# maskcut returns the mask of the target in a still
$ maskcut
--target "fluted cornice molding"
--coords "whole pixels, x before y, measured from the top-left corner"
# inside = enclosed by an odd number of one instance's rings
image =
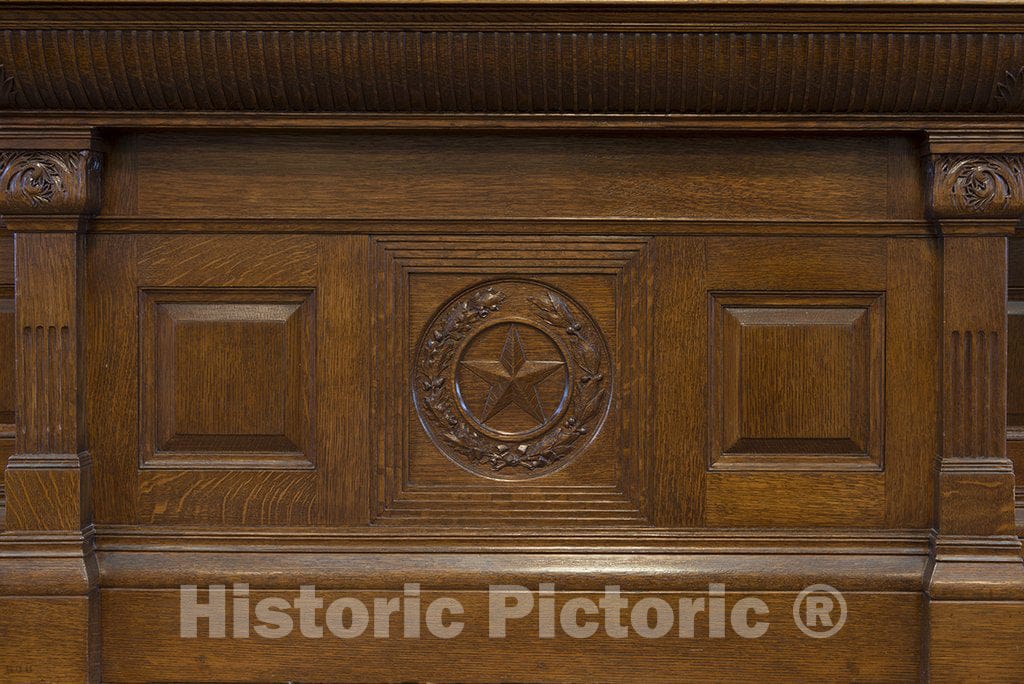
[[[360,114],[542,114],[664,115],[668,114],[833,115],[847,114],[960,115],[1024,113],[1024,30],[994,29],[989,32],[847,30],[678,30],[664,17],[642,30],[594,27],[540,27],[526,15],[482,29],[447,28],[443,17],[429,28],[406,28],[394,18],[338,29],[329,24],[283,28],[239,28],[227,21],[221,28],[176,26],[172,15],[135,29],[130,17],[102,28],[47,28],[38,21],[19,28],[0,28],[0,111],[339,113]],[[458,23],[449,12],[447,27]],[[576,9],[580,21],[591,15]]]

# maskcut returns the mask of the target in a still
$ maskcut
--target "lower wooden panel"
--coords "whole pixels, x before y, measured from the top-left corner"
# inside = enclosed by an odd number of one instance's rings
[[[90,611],[94,612],[92,626],[96,625],[99,616],[95,614],[96,601],[85,596],[75,597],[0,597],[0,666],[0,682],[71,682],[98,681],[98,657],[90,654]]]
[[[979,602],[933,601],[928,605],[930,637],[929,670],[931,682],[962,682],[973,681],[996,682],[1024,682],[1024,606],[1024,602]]]
[[[675,628],[661,638],[611,638],[602,626],[593,637],[573,640],[556,627],[556,639],[538,636],[538,610],[519,621],[509,621],[506,638],[489,638],[487,591],[422,592],[422,609],[441,596],[456,598],[464,608],[462,634],[442,641],[423,629],[421,638],[402,638],[403,618],[397,613],[390,618],[390,638],[373,638],[373,621],[362,636],[343,640],[326,631],[323,639],[302,637],[297,617],[294,630],[282,638],[231,638],[233,616],[227,616],[227,638],[209,639],[205,621],[199,621],[199,639],[179,638],[179,590],[109,590],[102,590],[104,681],[361,681],[506,681],[634,681],[640,671],[651,682],[754,680],[910,681],[919,678],[923,603],[920,593],[847,593],[848,619],[840,634],[828,639],[812,639],[795,627],[792,610],[796,593],[768,592],[726,595],[724,638],[710,638],[706,613],[695,617],[694,638],[680,638]],[[729,612],[741,596],[759,597],[770,609],[767,617],[770,627],[761,638],[743,639],[729,626]],[[325,592],[319,594],[326,605],[341,597],[355,598],[372,607],[374,599],[398,597],[401,591]],[[662,598],[675,607],[680,598],[707,596],[689,593],[624,594],[632,606],[642,598]],[[298,593],[251,591],[250,606],[269,596],[292,602]],[[559,593],[555,598],[555,616],[568,598],[600,599],[600,593]],[[209,600],[200,589],[198,603]],[[625,610],[622,624],[631,624]]]

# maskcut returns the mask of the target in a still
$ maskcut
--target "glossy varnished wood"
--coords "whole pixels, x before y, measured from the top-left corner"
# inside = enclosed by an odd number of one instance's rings
[[[1013,2],[802,2],[501,3],[99,2],[9,2],[0,20],[0,500],[0,681],[530,681],[730,679],[877,681],[1020,681],[1024,575],[1018,531],[1024,521],[1024,249],[1015,234],[1024,209],[1024,12]],[[179,639],[179,584],[249,584],[253,601],[315,583],[326,597],[387,598],[418,582],[426,598],[456,594],[470,613],[461,639]],[[510,642],[487,638],[487,585],[555,583],[557,603],[619,584],[630,596],[677,600],[725,583],[728,603],[753,594],[771,606],[772,628],[763,639],[543,639],[524,621]],[[849,624],[830,640],[806,639],[791,621],[796,592],[826,581],[849,600]]]

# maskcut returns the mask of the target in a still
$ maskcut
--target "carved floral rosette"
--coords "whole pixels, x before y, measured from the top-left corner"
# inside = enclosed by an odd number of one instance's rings
[[[413,398],[422,425],[439,450],[452,461],[471,472],[495,479],[516,480],[544,476],[568,464],[598,435],[611,403],[612,366],[607,344],[597,324],[576,302],[551,286],[532,281],[505,280],[477,286],[461,293],[444,305],[429,323],[417,346],[414,363]],[[458,369],[467,348],[484,333],[501,325],[512,326],[549,339],[564,361],[564,399],[533,428],[514,435],[491,429],[474,416],[461,397]]]
[[[0,150],[0,212],[12,214],[73,214],[86,213],[94,210],[98,197],[101,158],[99,154],[90,150]]]
[[[934,156],[932,168],[932,210],[934,215],[941,218],[990,218],[1013,217],[1024,213],[1024,159],[1021,155],[1005,154],[984,155],[946,154]]]

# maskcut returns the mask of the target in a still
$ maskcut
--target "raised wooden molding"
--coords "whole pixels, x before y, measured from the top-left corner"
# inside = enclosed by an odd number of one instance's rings
[[[543,20],[531,12],[489,17],[491,24],[451,16],[377,14],[361,25],[352,15],[335,16],[332,24],[319,15],[279,19],[277,28],[250,27],[237,15],[200,19],[201,29],[183,28],[171,17],[126,14],[113,23],[98,12],[86,15],[87,27],[65,27],[55,15],[22,12],[0,22],[0,111],[338,113],[363,114],[746,115],[799,114],[1019,114],[1024,111],[1024,34],[1011,22],[995,33],[947,31],[924,34],[908,30],[854,29],[843,32],[744,29],[730,22],[708,31],[683,24],[670,12],[653,16],[638,29],[613,28],[586,21],[582,13]]]

